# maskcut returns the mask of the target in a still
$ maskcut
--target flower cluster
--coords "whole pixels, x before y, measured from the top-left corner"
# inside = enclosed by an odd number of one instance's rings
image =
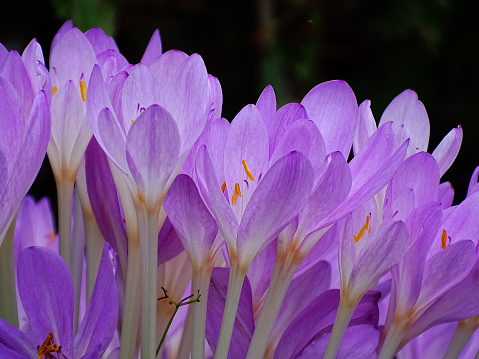
[[[66,21],[53,40],[47,70],[40,45],[33,39],[21,55],[0,45],[0,327],[0,358],[76,359],[187,358],[307,359],[312,358],[472,358],[479,351],[479,289],[479,198],[478,169],[473,174],[466,199],[453,207],[453,187],[440,179],[455,160],[462,141],[462,127],[453,128],[432,153],[428,153],[429,120],[424,106],[412,89],[402,92],[388,105],[377,125],[367,100],[358,106],[353,90],[342,80],[318,84],[299,102],[277,107],[273,87],[266,87],[255,104],[246,105],[231,121],[221,118],[222,92],[218,79],[208,73],[201,57],[174,50],[163,52],[158,31],[154,33],[139,64],[128,64],[112,38],[96,27],[84,33]],[[53,169],[58,195],[58,235],[47,200],[36,203],[26,193],[36,176],[46,152]]]

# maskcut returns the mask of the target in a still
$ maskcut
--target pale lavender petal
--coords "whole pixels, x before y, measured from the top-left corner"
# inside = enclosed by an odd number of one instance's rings
[[[221,325],[222,317],[219,313],[223,313],[226,298],[229,274],[229,268],[213,268],[211,277],[207,308],[206,331],[206,338],[214,354],[216,350]],[[239,302],[238,309],[234,325],[231,343],[229,350],[228,359],[236,359],[245,358],[254,330],[254,324],[253,311],[251,297],[251,288],[247,277],[245,277]]]
[[[276,98],[274,90],[272,86],[268,84],[265,88],[259,97],[256,104],[257,107],[263,117],[264,121],[265,122],[269,132],[271,132],[273,122],[273,118],[276,112]]]
[[[145,65],[139,64],[133,67],[123,85],[121,108],[125,129],[130,128],[132,122],[138,118],[143,111],[150,106],[155,104],[159,104],[159,85],[152,73]]]
[[[438,199],[442,204],[443,209],[445,209],[451,207],[453,202],[454,196],[454,189],[451,184],[450,182],[444,182],[439,185]]]
[[[467,196],[469,196],[473,194],[474,193],[479,191],[479,185],[478,181],[479,175],[479,167],[476,167],[470,180],[468,188]]]
[[[92,28],[84,33],[85,36],[89,41],[94,51],[97,55],[107,50],[112,49],[119,53],[119,50],[113,38],[105,33],[102,28]]]
[[[316,123],[323,137],[326,144],[326,153],[340,151],[344,157],[348,157],[352,143],[357,122],[358,112],[358,108],[355,96],[352,90],[346,82],[337,80],[322,83],[316,86],[306,94],[301,103],[306,109],[309,119]]]
[[[132,125],[127,136],[126,146],[128,166],[139,191],[150,205],[154,205],[164,189],[167,181],[178,159],[180,144],[180,136],[175,122],[169,113],[164,109],[156,104],[147,108]]]
[[[87,108],[87,112],[89,119],[90,125],[94,134],[98,136],[98,116],[101,110],[105,108],[109,108],[112,109],[112,105],[110,101],[101,71],[99,66],[95,65],[92,71],[88,85],[88,100],[86,103]]]
[[[61,27],[55,35],[51,45],[50,55],[51,57],[51,52],[58,42],[61,37],[70,29],[73,28],[73,24],[72,20],[66,20],[62,25]]]
[[[358,325],[347,328],[339,349],[336,355],[336,359],[373,359],[378,357],[376,351],[379,343],[380,332],[376,327],[368,325]],[[296,359],[316,359],[321,357],[325,354],[329,339],[330,339],[330,334],[329,334],[320,338],[309,345],[303,351]]]
[[[97,125],[98,127],[98,131],[95,135],[98,142],[107,156],[117,165],[119,169],[126,173],[128,170],[126,155],[126,137],[117,120],[114,113],[108,108],[104,108],[98,115]]]
[[[214,167],[216,171],[216,175],[220,183],[224,183],[225,179],[224,167],[225,161],[225,148],[227,136],[231,124],[224,118],[220,118],[210,121],[207,125],[202,135],[205,144],[208,149]]]
[[[475,261],[475,247],[473,242],[468,240],[463,240],[458,242],[454,243],[443,249],[428,260],[425,267],[421,294],[418,301],[427,303],[440,296],[463,279],[470,271]]]
[[[224,166],[226,187],[231,196],[235,187],[235,183],[239,183],[241,190],[243,196],[237,200],[244,208],[250,199],[252,191],[248,189],[251,186],[256,186],[260,178],[265,175],[268,168],[269,152],[266,126],[262,117],[258,109],[253,105],[247,105],[236,115],[231,124],[224,149]],[[255,180],[251,180],[247,174],[242,163],[245,160]],[[235,205],[234,210],[238,219],[241,218],[242,210],[239,205]]]
[[[31,338],[20,330],[4,320],[0,318],[0,358],[16,359],[35,358],[38,356],[36,349],[37,345],[41,345],[44,342],[36,342]]]
[[[180,155],[188,151],[200,135],[204,128],[210,108],[205,107],[211,105],[206,103],[208,92],[208,76],[205,65],[200,55],[193,54],[180,65],[174,76],[165,91],[163,99],[163,105],[171,114],[177,123],[179,131],[181,135],[181,146]]]
[[[40,44],[34,39],[30,41],[30,42],[25,49],[22,54],[22,59],[28,72],[34,93],[40,92],[47,81],[47,75],[49,79],[48,71],[41,71],[42,68],[46,70],[43,64],[45,63],[42,50]],[[51,92],[51,86],[50,88],[50,94]],[[43,65],[39,67],[40,64]]]
[[[19,255],[17,275],[18,281],[18,289],[23,306],[34,335],[33,340],[41,345],[51,331],[58,345],[62,345],[62,352],[67,356],[71,356],[73,349],[73,307],[74,303],[73,286],[69,270],[65,263],[57,253],[45,247],[29,247]]]
[[[252,290],[253,304],[256,305],[260,300],[268,288],[275,263],[277,244],[277,240],[274,240],[262,251],[254,258],[246,273],[249,279]]]
[[[173,79],[176,72],[180,66],[189,56],[185,53],[181,51],[177,50],[170,50],[163,54],[152,62],[148,66],[150,70],[154,75],[159,83],[162,84],[162,89],[160,91],[161,98],[163,98],[165,90]]]
[[[211,159],[205,146],[202,146],[198,152],[197,165],[196,169],[198,180],[198,186],[201,194],[207,205],[212,212],[224,237],[225,241],[231,246],[235,246],[235,240],[239,224],[229,204],[221,190],[221,185],[218,181]]]
[[[209,119],[213,120],[221,117],[222,108],[223,100],[223,96],[220,82],[219,82],[218,78],[208,74],[208,97],[207,104],[211,102],[211,111]]]
[[[148,65],[156,59],[162,54],[162,46],[159,31],[160,30],[156,29],[151,37],[149,42],[140,62],[144,64]]]
[[[128,67],[128,62],[124,56],[120,53],[114,50],[110,49],[103,52],[97,55],[97,60],[98,64],[101,68],[103,74],[106,79],[109,79],[116,75],[118,72]]]
[[[59,90],[68,80],[72,80],[76,85],[82,78],[88,83],[91,72],[96,61],[95,53],[90,43],[83,33],[78,28],[71,28],[66,30],[52,49],[50,57],[50,68],[55,70],[55,80],[54,85],[59,86]]]
[[[387,122],[393,121],[397,127],[399,125],[404,125],[410,135],[410,147],[407,154],[409,156],[420,151],[427,151],[430,132],[430,126],[428,116],[425,108],[422,102],[418,98],[417,94],[411,90],[406,90],[394,98],[384,111],[379,122],[379,126]]]
[[[385,228],[380,228],[376,234],[369,237],[367,242],[358,255],[353,266],[350,277],[348,286],[350,291],[360,296],[366,291],[373,288],[381,277],[385,275],[395,264],[397,264],[404,254],[409,243],[409,234],[406,225],[400,220]],[[353,237],[345,240],[354,241]]]
[[[463,135],[462,126],[457,126],[459,127],[453,129],[445,136],[441,142],[436,148],[432,154],[436,159],[438,163],[440,170],[441,176],[448,170],[456,158],[460,149],[462,141]]]
[[[180,174],[176,178],[172,184],[166,196],[163,204],[169,218],[182,242],[184,247],[190,258],[194,267],[200,267],[208,261],[208,257],[212,254],[212,246],[216,236],[218,229],[216,222],[206,207],[198,192],[195,184],[191,178],[186,175]]]
[[[239,226],[237,244],[239,261],[249,264],[256,254],[267,246],[286,226],[298,213],[304,205],[310,194],[313,178],[312,168],[307,158],[299,152],[292,152],[275,163],[264,176],[250,200],[246,208]]]
[[[285,155],[292,151],[298,151],[304,154],[310,161],[316,178],[317,178],[324,165],[324,161],[326,154],[324,141],[319,131],[314,123],[310,120],[300,119],[287,126],[282,134],[278,139],[274,151],[271,156],[270,160],[270,164],[272,164]]]
[[[115,331],[118,318],[119,308],[119,302],[118,293],[107,247],[107,245],[105,245],[99,267],[98,274],[92,294],[86,310],[85,315],[79,327],[74,341],[75,353],[75,357],[79,357],[93,352],[99,357],[104,353],[111,341]]]
[[[377,129],[376,121],[375,120],[370,107],[372,101],[366,100],[360,104],[358,112],[358,122],[355,133],[353,142],[353,146],[354,154],[358,154],[361,149]]]
[[[268,130],[269,134],[270,154],[272,154],[277,146],[280,139],[288,126],[300,119],[308,119],[308,117],[305,109],[302,105],[295,103],[289,103],[280,108],[274,115],[272,122]]]
[[[0,71],[4,63],[5,62],[9,52],[0,42]]]

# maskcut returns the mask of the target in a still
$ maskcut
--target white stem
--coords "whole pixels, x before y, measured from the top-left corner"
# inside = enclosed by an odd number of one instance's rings
[[[95,221],[94,217],[86,215],[84,219],[86,246],[86,261],[87,265],[86,278],[86,288],[87,302],[90,299],[96,280],[102,255],[104,244],[105,242],[96,221]]]
[[[230,271],[229,281],[225,307],[223,315],[221,328],[216,351],[215,359],[227,359],[229,348],[238,306],[245,275],[245,271],[238,270],[238,264],[232,261]]]
[[[204,359],[205,355],[205,341],[206,321],[207,303],[209,288],[209,284],[212,268],[210,267],[204,267],[198,271],[200,272],[193,271],[192,290],[192,294],[195,296],[199,290],[201,297],[199,302],[191,304],[193,312],[193,329],[192,340],[191,359]]]
[[[74,215],[73,232],[73,242],[72,240],[73,249],[71,253],[71,265],[70,269],[74,287],[74,296],[75,300],[74,311],[74,333],[76,333],[78,329],[79,317],[79,311],[81,299],[81,290],[82,284],[83,266],[85,242],[85,236],[83,230],[82,221],[83,223],[77,192],[75,192],[75,199],[73,217]]]
[[[68,180],[70,179],[56,178],[58,205],[58,232],[59,238],[60,254],[71,271],[72,262],[71,261],[71,233],[72,213],[73,195],[74,181]]]
[[[2,318],[11,324],[18,328],[19,326],[16,295],[16,289],[15,268],[13,246],[14,248],[14,232],[16,221],[16,214],[8,228],[2,241],[0,241],[0,296],[0,318]]]
[[[157,262],[158,240],[158,211],[154,211],[150,212],[139,210],[137,214],[140,227],[140,242],[141,264],[141,290],[142,294],[141,315],[141,354],[143,358],[154,358],[157,346],[156,339],[157,307]]]
[[[276,259],[275,265],[268,290],[260,315],[258,319],[250,346],[246,359],[264,358],[268,346],[271,333],[282,304],[294,274],[299,264],[297,263],[290,265]]]
[[[477,326],[474,325],[474,320],[470,320],[466,319],[458,322],[454,333],[449,345],[443,358],[446,359],[453,359],[458,358],[467,343],[476,330]]]
[[[335,359],[338,351],[345,332],[348,326],[352,316],[357,306],[357,302],[353,303],[349,303],[341,297],[337,313],[330,338],[328,344],[326,352],[323,359]]]
[[[394,321],[391,326],[388,330],[386,334],[378,355],[378,359],[389,359],[394,357],[404,337],[405,333],[405,329],[408,323],[407,318],[401,322],[395,323]]]

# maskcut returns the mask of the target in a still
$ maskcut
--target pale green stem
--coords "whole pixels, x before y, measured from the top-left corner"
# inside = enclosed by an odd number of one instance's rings
[[[458,322],[457,326],[449,345],[443,358],[446,359],[453,359],[458,358],[467,343],[471,337],[474,333],[477,327],[469,324],[467,318],[466,320]]]
[[[246,359],[263,358],[269,343],[269,338],[273,329],[275,322],[286,294],[295,272],[298,267],[299,263],[289,263],[290,265],[284,263],[280,261],[276,260],[275,265],[266,297],[259,316],[248,352]]]
[[[67,179],[63,179],[56,179],[58,203],[58,230],[59,240],[60,254],[69,268],[71,269],[71,236],[72,212],[73,194],[74,182],[71,182]]]
[[[408,323],[407,319],[401,322],[397,323],[393,323],[387,332],[385,338],[381,347],[378,355],[378,359],[389,359],[394,357],[404,337],[405,333],[405,329]]]
[[[129,240],[128,255],[128,263],[126,275],[125,300],[122,319],[122,325],[120,339],[120,359],[130,359],[136,357],[138,332],[140,311],[140,300],[141,296],[140,289],[140,251],[138,239],[137,237],[135,241]]]
[[[185,321],[185,323],[183,327],[183,331],[177,355],[177,359],[189,359],[191,351],[192,344],[193,326],[193,307],[189,306]]]
[[[139,210],[137,214],[140,231],[141,272],[141,290],[142,294],[141,311],[141,355],[145,358],[154,358],[157,345],[156,340],[157,306],[157,263],[158,241],[158,210],[154,211]]]
[[[19,327],[17,305],[16,292],[15,268],[13,246],[14,248],[14,232],[16,221],[16,214],[9,226],[2,243],[0,247],[0,318],[2,318],[11,324],[18,328]]]
[[[193,327],[192,340],[191,359],[204,359],[205,355],[205,336],[206,320],[207,302],[209,289],[209,285],[212,268],[208,266],[201,269],[199,273],[193,271],[192,286],[192,291],[194,295],[199,290],[201,297],[200,301],[192,306],[193,314]]]
[[[74,211],[73,214],[74,218],[73,225],[73,236],[71,258],[71,265],[70,269],[74,287],[74,296],[75,300],[74,311],[74,333],[76,333],[78,329],[79,317],[79,312],[81,297],[81,290],[83,270],[83,266],[85,243],[85,238],[83,230],[83,221],[81,213],[80,202],[76,191],[75,193]]]
[[[245,275],[245,271],[239,271],[237,263],[231,263],[227,294],[225,307],[223,315],[221,328],[216,352],[215,359],[225,359],[227,358],[237,311],[238,306]]]
[[[105,242],[95,219],[87,213],[84,217],[86,248],[86,297],[88,302],[91,296],[96,280],[102,255],[104,244]]]
[[[348,326],[352,316],[357,306],[357,302],[353,303],[348,303],[341,297],[338,309],[332,331],[328,344],[326,352],[323,359],[335,359],[338,351],[345,332]]]

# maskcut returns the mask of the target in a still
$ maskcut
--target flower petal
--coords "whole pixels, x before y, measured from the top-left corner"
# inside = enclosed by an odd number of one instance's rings
[[[358,154],[361,149],[377,129],[376,121],[375,120],[370,107],[372,101],[366,100],[360,104],[358,112],[358,124],[355,132],[353,144],[354,153]]]
[[[40,344],[44,342],[51,331],[57,344],[62,346],[62,352],[67,356],[71,356],[73,349],[73,318],[74,304],[73,285],[68,267],[59,255],[50,249],[43,247],[29,247],[22,252],[19,257],[17,274],[18,282],[18,289],[25,312],[32,329],[34,341]]]
[[[149,42],[140,62],[144,64],[148,65],[152,62],[162,54],[162,46],[159,31],[160,30],[156,29],[153,34]]]
[[[126,148],[127,162],[133,178],[142,196],[144,196],[148,205],[156,205],[159,198],[178,160],[180,144],[180,138],[176,124],[170,114],[164,109],[156,104],[147,108],[138,118],[133,124],[127,135]]]
[[[320,84],[316,86],[306,94],[301,103],[306,109],[309,119],[316,123],[324,139],[326,146],[326,153],[337,151],[341,152],[346,159],[348,157],[352,143],[357,122],[358,108],[354,93],[347,83],[343,81],[328,81]]]
[[[442,176],[450,167],[456,158],[460,149],[462,141],[463,135],[462,126],[457,126],[459,127],[453,129],[445,136],[441,142],[436,148],[432,154],[436,159],[440,168],[440,175]]]
[[[179,174],[172,184],[165,198],[164,207],[184,246],[192,262],[193,266],[199,268],[205,264],[212,253],[212,246],[216,236],[218,229],[216,222],[205,205],[199,194],[195,184],[191,178],[186,175]]]
[[[0,358],[17,359],[33,358],[37,357],[37,353],[36,346],[40,344],[35,342],[27,335],[6,321],[0,318]]]

